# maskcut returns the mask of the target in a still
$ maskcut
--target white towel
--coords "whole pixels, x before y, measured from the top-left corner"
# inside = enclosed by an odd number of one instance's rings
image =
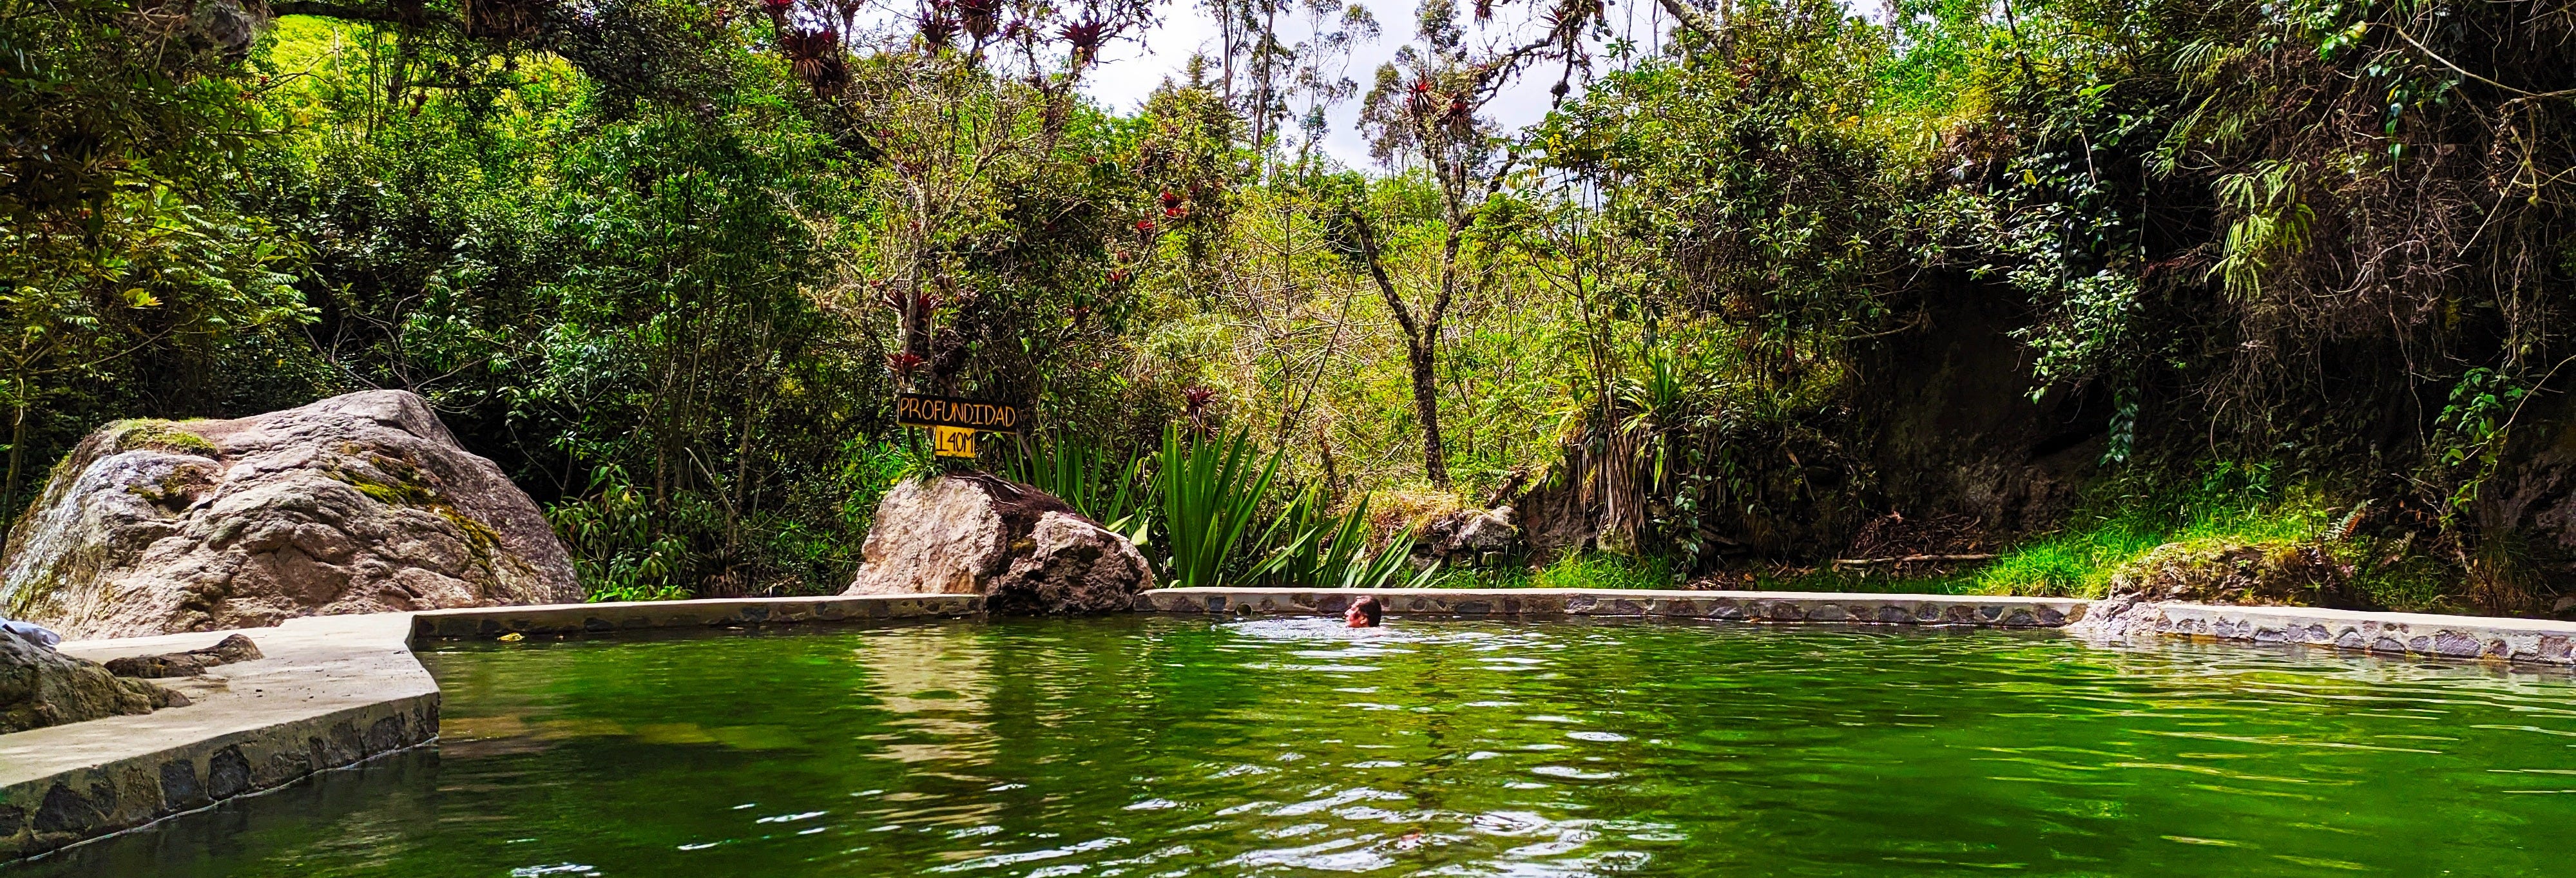
[[[0,631],[7,631],[45,648],[51,649],[61,642],[61,636],[55,632],[32,623],[7,620],[0,620]]]

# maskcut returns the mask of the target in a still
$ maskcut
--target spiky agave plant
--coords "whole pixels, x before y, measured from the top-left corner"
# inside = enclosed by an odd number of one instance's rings
[[[1265,533],[1288,535],[1250,574],[1250,578],[1298,586],[1334,588],[1384,588],[1395,582],[1411,588],[1425,583],[1438,571],[1439,564],[1408,577],[1398,578],[1407,566],[1414,539],[1410,534],[1399,534],[1375,554],[1365,554],[1367,514],[1371,498],[1365,496],[1340,515],[1326,514],[1321,490],[1311,490],[1301,494]]]
[[[1121,456],[1105,446],[1074,434],[1032,439],[1008,445],[1001,464],[1006,476],[1054,495],[1088,518],[1141,544],[1152,488],[1142,477],[1146,460],[1141,456]]]
[[[1157,468],[1156,483],[1169,557],[1167,571],[1170,584],[1179,587],[1218,586],[1228,576],[1227,566],[1242,557],[1246,538],[1275,477],[1282,456],[1274,452],[1260,462],[1246,430],[1221,440],[1199,440],[1178,429],[1167,429]],[[1279,532],[1282,520],[1276,520],[1250,547],[1265,544]]]
[[[1368,499],[1364,497],[1350,512],[1336,516],[1326,511],[1327,499],[1319,487],[1299,493],[1265,533],[1286,537],[1275,541],[1262,562],[1251,571],[1248,578],[1288,585],[1331,587],[1339,583],[1340,575],[1365,543],[1362,529]]]
[[[1353,563],[1345,567],[1339,585],[1346,588],[1425,587],[1441,568],[1442,564],[1437,562],[1408,576],[1402,575],[1410,565],[1410,551],[1415,541],[1411,534],[1405,533],[1392,538],[1386,546],[1362,563]]]

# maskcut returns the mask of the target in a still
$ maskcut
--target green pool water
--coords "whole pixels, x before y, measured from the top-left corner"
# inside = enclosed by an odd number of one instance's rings
[[[1324,621],[1122,617],[736,633],[685,639],[544,641],[449,647],[422,655],[446,691],[441,743],[4,871],[46,876],[644,876],[1825,875],[2566,875],[2576,870],[2576,687],[2566,676],[2231,647],[2102,648],[2051,634],[1634,623],[1413,621],[1357,633]]]

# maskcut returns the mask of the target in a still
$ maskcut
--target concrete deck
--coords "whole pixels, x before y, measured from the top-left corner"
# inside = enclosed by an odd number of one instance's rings
[[[167,681],[193,698],[189,706],[0,735],[0,859],[29,855],[134,826],[431,739],[437,734],[438,686],[407,648],[412,623],[402,614],[297,618],[275,628],[249,630],[265,658],[218,667],[206,677]],[[61,652],[95,660],[210,646],[230,632],[62,643]]]
[[[0,735],[0,863],[53,850],[431,740],[437,735],[440,690],[410,650],[415,640],[690,627],[710,627],[972,615],[982,610],[982,598],[973,594],[716,600],[655,603],[555,605],[296,618],[274,628],[241,629],[260,647],[264,658],[217,667],[206,676],[157,681],[190,695],[192,705]],[[97,661],[207,647],[232,630],[126,639],[65,642],[60,651]]]
[[[1693,618],[1754,622],[1817,622],[1993,627],[2059,627],[2081,618],[2091,601],[2069,598],[1746,591],[1555,589],[1317,589],[1193,588],[1151,590],[1138,596],[1138,610],[1192,613],[1341,613],[1358,595],[1377,595],[1387,612],[1488,616],[1637,616]]]

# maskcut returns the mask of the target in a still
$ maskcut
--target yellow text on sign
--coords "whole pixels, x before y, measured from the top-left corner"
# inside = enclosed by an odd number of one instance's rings
[[[964,428],[944,427],[931,427],[935,456],[972,458],[976,456],[976,431]]]

